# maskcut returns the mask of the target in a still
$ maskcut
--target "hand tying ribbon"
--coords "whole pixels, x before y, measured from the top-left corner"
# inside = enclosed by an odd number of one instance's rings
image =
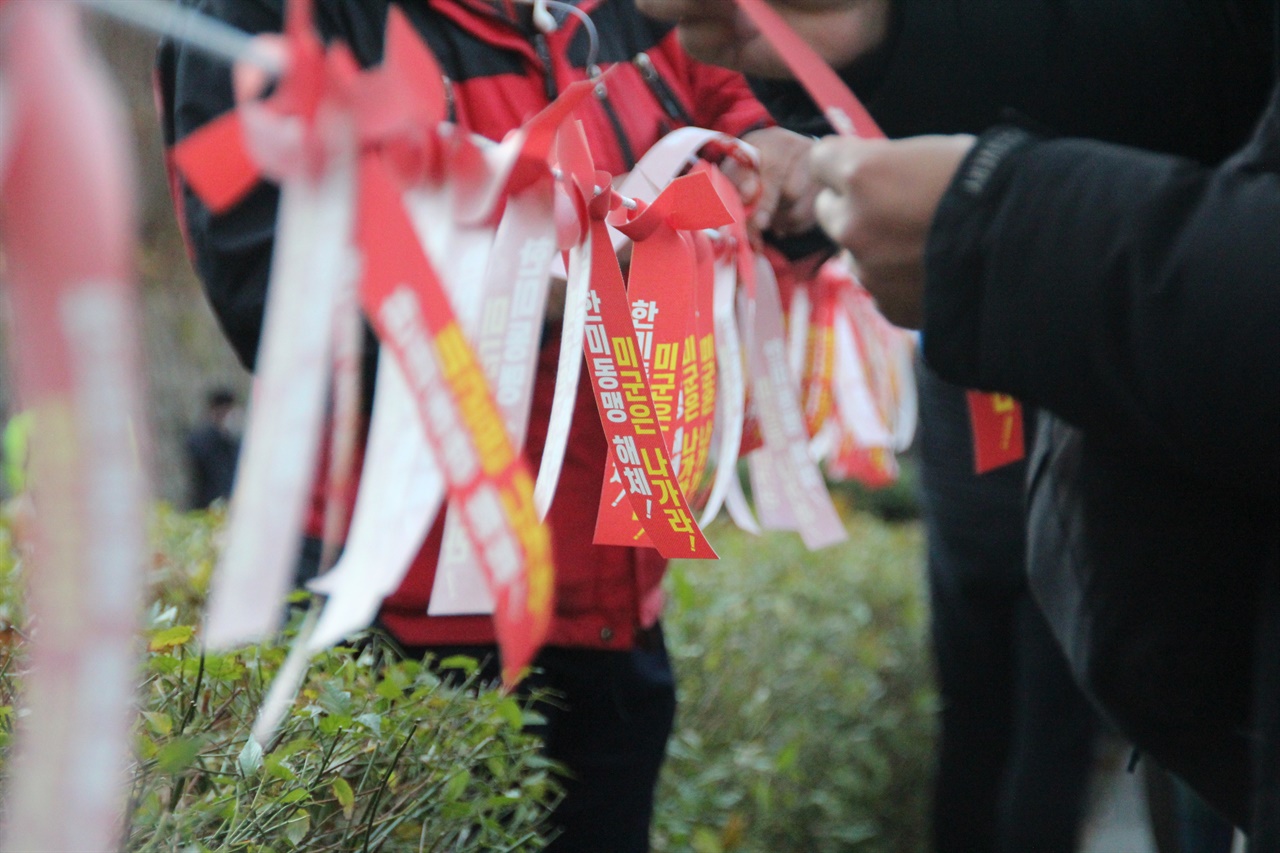
[[[788,25],[764,0],[736,0],[739,7],[768,41],[822,110],[838,134],[868,139],[883,139],[884,135],[865,108],[829,66]],[[980,474],[1025,458],[1021,405],[1006,395],[996,395],[973,391],[967,395],[974,435],[975,469]]]

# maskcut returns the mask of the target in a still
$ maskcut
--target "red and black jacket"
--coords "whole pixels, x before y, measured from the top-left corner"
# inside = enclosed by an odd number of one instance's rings
[[[380,61],[387,9],[394,1],[407,15],[437,57],[448,79],[455,119],[468,130],[497,140],[544,106],[569,83],[588,77],[589,37],[576,17],[566,16],[557,31],[544,35],[532,28],[525,7],[498,0],[316,0],[317,23],[326,38],[345,41],[365,66]],[[690,60],[681,50],[670,28],[639,15],[631,0],[583,0],[576,5],[592,19],[599,34],[598,66],[619,66],[596,97],[578,110],[599,165],[617,175],[625,172],[664,134],[682,125],[708,126],[736,136],[767,123],[767,115],[739,75]],[[557,568],[557,607],[549,641],[555,645],[627,648],[642,625],[641,605],[653,596],[666,565],[653,551],[591,545],[607,449],[590,390],[581,388],[558,494],[548,516]],[[188,192],[179,201],[197,268],[220,324],[244,364],[252,370],[259,340],[279,191],[264,183],[233,211],[215,216]],[[171,144],[233,106],[229,68],[175,43],[165,42],[158,56],[158,84],[167,140]],[[493,639],[489,617],[426,617],[442,526],[438,522],[403,585],[384,605],[381,620],[406,646],[487,643]],[[251,33],[280,30],[284,0],[184,0],[187,4]],[[544,444],[558,350],[558,338],[551,334],[541,354],[526,455],[536,464]]]

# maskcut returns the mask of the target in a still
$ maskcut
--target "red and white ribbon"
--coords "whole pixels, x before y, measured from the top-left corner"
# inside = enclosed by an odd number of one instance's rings
[[[136,707],[138,607],[148,555],[143,526],[148,493],[140,459],[148,454],[135,323],[137,314],[133,288],[133,200],[127,122],[117,98],[81,36],[75,5],[32,1],[0,4],[0,69],[8,91],[7,153],[0,204],[18,402],[31,413],[30,468],[33,531],[30,543],[29,612],[34,626],[14,753],[6,774],[5,818],[0,844],[4,850],[119,850]]]
[[[316,652],[371,624],[384,598],[394,592],[406,573],[442,503],[445,490],[443,474],[421,428],[417,410],[401,368],[394,359],[384,359],[379,366],[369,437],[354,515],[343,553],[333,570],[310,583],[311,589],[329,596],[320,620],[307,644]]]
[[[809,440],[796,380],[789,367],[782,318],[782,307],[773,270],[768,260],[761,256],[756,261],[755,299],[749,298],[747,323],[753,330],[747,355],[765,446],[751,455],[754,491],[763,522],[767,505],[783,529],[798,529],[807,546],[816,549],[845,540],[848,534],[832,502],[821,473],[809,450]]]
[[[552,187],[550,180],[510,198],[481,279],[483,301],[470,333],[487,379],[493,389],[509,437],[515,447],[523,447],[527,432],[538,351],[550,280],[550,263],[556,252]],[[428,613],[432,615],[454,615],[492,612],[492,597],[476,575],[471,554],[454,516],[448,517]]]
[[[637,349],[647,377],[653,412],[686,505],[705,464],[715,400],[714,336],[711,330],[711,273],[709,249],[705,265],[700,265],[692,231],[723,226],[732,219],[714,182],[703,172],[670,181],[649,207],[640,208],[630,221],[615,223],[620,231],[635,241],[626,298]],[[634,508],[624,505],[637,477],[614,464],[604,484],[595,540],[601,544],[648,544],[652,541]],[[699,321],[699,302],[705,303],[706,323]],[[704,380],[709,386],[704,407]]]
[[[332,358],[338,307],[352,289],[357,270],[353,244],[357,141],[352,99],[340,84],[312,27],[309,2],[289,2],[282,48],[288,57],[287,70],[270,102],[245,102],[236,111],[205,126],[176,146],[175,162],[190,187],[217,212],[234,204],[266,174],[281,183],[281,198],[254,393],[228,526],[227,545],[212,584],[203,640],[214,648],[257,640],[278,629],[292,579],[302,523],[314,475]]]

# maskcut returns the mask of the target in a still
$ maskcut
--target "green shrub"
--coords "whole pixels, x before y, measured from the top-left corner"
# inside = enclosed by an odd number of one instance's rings
[[[710,536],[723,559],[715,563],[682,563],[673,565],[666,630],[680,685],[680,709],[658,798],[655,840],[658,851],[770,853],[848,851],[915,853],[924,849],[927,835],[926,808],[932,759],[934,698],[925,635],[926,612],[921,590],[922,548],[919,529],[913,525],[887,525],[865,515],[854,515],[848,544],[810,555],[795,535],[750,536],[720,525]]]
[[[420,662],[388,660],[375,640],[358,650],[336,649],[319,655],[272,748],[265,754],[247,738],[254,716],[288,649],[281,645],[262,645],[227,654],[200,654],[195,641],[197,615],[213,564],[220,518],[216,515],[182,515],[161,509],[156,520],[157,549],[152,579],[154,599],[145,616],[148,646],[141,690],[143,713],[139,725],[126,850],[182,853],[304,851],[461,851],[540,850],[546,845],[539,832],[559,790],[552,769],[538,754],[538,742],[524,730],[535,716],[526,703],[474,685],[474,660],[446,661],[465,673],[459,686],[447,685]],[[20,698],[13,648],[0,664],[0,727],[6,735]],[[12,589],[0,593],[0,610],[12,607]],[[13,564],[7,551],[0,568]]]

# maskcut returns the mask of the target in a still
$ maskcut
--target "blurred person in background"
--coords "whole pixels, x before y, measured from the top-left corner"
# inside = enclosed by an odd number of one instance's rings
[[[207,393],[205,410],[201,422],[189,432],[184,443],[189,479],[189,509],[196,510],[206,509],[215,501],[229,499],[232,492],[240,447],[240,408],[233,392],[226,388],[216,388]]]

